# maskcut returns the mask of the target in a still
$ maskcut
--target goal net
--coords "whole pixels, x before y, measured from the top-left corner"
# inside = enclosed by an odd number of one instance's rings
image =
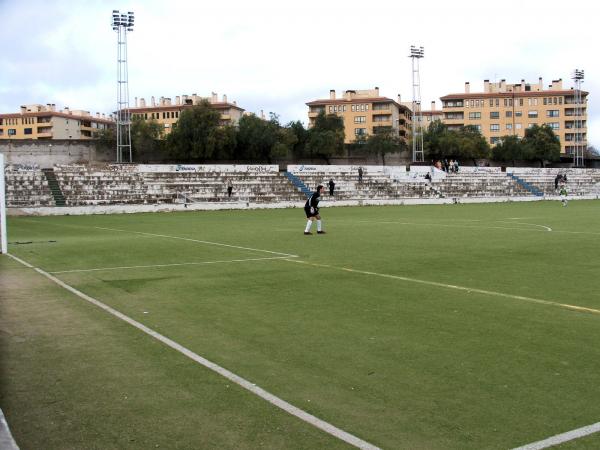
[[[0,153],[0,253],[7,253],[7,244],[6,221],[6,202],[5,179],[5,166],[4,155]]]

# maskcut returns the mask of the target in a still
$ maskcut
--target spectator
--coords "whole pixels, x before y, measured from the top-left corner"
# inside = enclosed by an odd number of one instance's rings
[[[233,183],[232,183],[231,179],[227,179],[227,182],[226,182],[228,197],[230,198],[232,194],[233,187]]]
[[[334,179],[330,179],[328,183],[329,189],[329,195],[332,196],[334,195],[334,192],[335,184],[333,180]]]
[[[562,178],[561,174],[557,174],[554,181],[555,186],[555,190],[559,190],[558,189],[559,182],[563,179]]]
[[[457,173],[459,172],[459,164],[458,160],[454,160],[454,172]]]
[[[358,170],[358,179],[359,183],[362,183],[363,179],[363,171],[362,167],[359,167]]]

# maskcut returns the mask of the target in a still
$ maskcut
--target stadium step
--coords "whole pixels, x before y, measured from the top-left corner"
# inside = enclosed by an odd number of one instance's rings
[[[297,177],[295,176],[291,173],[286,171],[285,175],[292,183],[299,190],[308,198],[312,193],[306,184],[301,180]]]
[[[511,177],[514,180],[520,185],[535,196],[544,196],[544,194],[541,190],[525,181],[512,173],[507,173],[507,176]]]
[[[64,196],[61,190],[55,175],[53,167],[48,169],[41,169],[48,182],[48,186],[54,199],[56,206],[66,206],[66,201]]]

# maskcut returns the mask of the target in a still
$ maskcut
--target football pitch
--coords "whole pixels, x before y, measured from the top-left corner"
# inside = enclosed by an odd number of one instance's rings
[[[572,200],[566,208],[554,201],[520,203],[321,208],[326,235],[303,236],[306,220],[302,209],[260,210],[8,218],[9,254],[0,256],[0,335],[1,365],[0,405],[20,449],[330,449],[359,447],[393,449],[511,449],[551,438],[563,449],[600,449],[600,362],[600,202]],[[558,436],[573,432],[564,444]]]

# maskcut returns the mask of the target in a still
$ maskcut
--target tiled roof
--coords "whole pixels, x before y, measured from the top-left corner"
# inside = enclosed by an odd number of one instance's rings
[[[167,105],[160,106],[160,105],[140,107],[141,106],[128,108],[132,113],[149,112],[166,111],[177,110],[181,111],[185,108],[188,108],[195,105],[183,104]],[[221,102],[215,103],[210,103],[210,106],[215,109],[226,109],[233,108],[244,112],[244,109],[234,104]]]
[[[354,104],[371,103],[392,103],[396,105],[399,109],[410,109],[403,105],[402,105],[391,99],[386,97],[372,97],[368,98],[364,98],[342,99],[322,99],[316,100],[306,103],[307,106],[334,105]]]
[[[0,114],[0,118],[10,118],[33,117],[61,117],[69,119],[82,120],[103,123],[114,123],[114,121],[109,119],[104,118],[99,118],[91,115],[85,116],[71,114],[53,111],[41,111],[39,112],[27,112],[23,114],[19,113]]]
[[[485,93],[472,93],[450,94],[439,98],[443,101],[445,100],[466,99],[495,98],[536,97],[568,96],[574,95],[575,91],[571,89],[571,90],[541,91],[531,91],[509,92]],[[589,92],[581,91],[582,98],[583,97],[587,96]]]

